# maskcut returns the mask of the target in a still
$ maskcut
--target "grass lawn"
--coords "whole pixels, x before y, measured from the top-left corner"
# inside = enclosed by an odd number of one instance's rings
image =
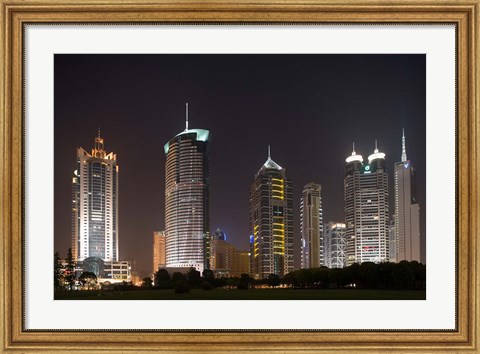
[[[163,290],[152,290],[116,291],[103,292],[93,291],[83,291],[61,292],[55,294],[55,300],[426,300],[426,290],[380,290],[358,289],[279,289],[258,289],[240,290],[214,289],[207,291],[200,289],[192,289],[189,293],[183,294],[176,294],[173,289]]]

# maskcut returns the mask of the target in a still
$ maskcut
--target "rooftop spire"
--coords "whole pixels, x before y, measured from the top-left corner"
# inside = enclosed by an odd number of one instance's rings
[[[188,129],[188,102],[186,102],[186,127],[185,131],[189,130]]]
[[[355,161],[357,161],[361,163],[363,162],[363,158],[361,155],[357,155],[356,151],[355,150],[355,144],[356,143],[352,142],[352,154],[346,158],[346,162],[349,163]]]
[[[375,139],[375,146],[374,153],[378,153],[379,149],[378,151],[378,146],[377,139]]]
[[[267,160],[262,167],[262,168],[266,168],[273,169],[282,170],[282,167],[280,166],[271,159],[271,148],[269,144],[268,147],[268,156]]]
[[[403,162],[407,161],[406,149],[405,144],[405,138],[404,129],[402,129],[402,149],[401,162]]]
[[[91,153],[96,157],[101,157],[103,158],[105,154],[104,147],[104,139],[101,137],[100,132],[101,134],[100,127],[98,127],[97,131],[97,135],[95,139],[95,143],[94,152]]]

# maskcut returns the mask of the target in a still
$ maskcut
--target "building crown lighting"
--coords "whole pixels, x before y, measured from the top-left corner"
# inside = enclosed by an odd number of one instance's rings
[[[363,162],[363,158],[362,155],[357,155],[355,149],[354,143],[353,142],[353,147],[351,156],[347,157],[346,162],[349,163],[355,161]]]
[[[368,156],[368,159],[369,163],[374,160],[377,159],[385,159],[385,153],[379,152],[377,144],[377,140],[375,140],[375,146],[374,153]]]
[[[266,161],[263,165],[262,168],[271,169],[282,170],[283,168],[271,159],[271,154],[270,145],[268,145],[268,157]]]

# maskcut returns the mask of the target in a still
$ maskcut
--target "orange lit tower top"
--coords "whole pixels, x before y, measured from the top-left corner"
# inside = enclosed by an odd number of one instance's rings
[[[100,135],[99,128],[91,154],[87,153],[83,148],[77,148],[77,161],[72,180],[72,252],[75,260],[80,261],[90,257],[96,257],[106,261],[114,261],[118,260],[119,249],[118,244],[118,174],[119,168],[117,164],[116,156],[113,152],[107,153],[104,146],[104,140]]]

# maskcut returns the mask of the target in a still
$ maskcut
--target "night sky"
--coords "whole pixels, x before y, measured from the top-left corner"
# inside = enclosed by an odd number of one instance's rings
[[[299,206],[303,185],[312,181],[322,185],[323,221],[344,221],[343,200],[343,185],[345,158],[351,154],[353,141],[357,152],[366,159],[373,151],[376,138],[379,150],[386,153],[390,190],[390,214],[393,215],[393,164],[401,160],[401,128],[405,128],[407,155],[417,172],[417,192],[421,210],[422,254],[425,255],[426,107],[426,55],[319,55],[315,54],[233,55],[76,55],[56,54],[54,61],[54,214],[55,250],[65,257],[71,238],[71,179],[76,163],[76,147],[82,147],[90,153],[99,126],[108,152],[116,152],[119,166],[119,212],[120,258],[133,261],[135,270],[152,271],[152,232],[164,229],[164,177],[165,157],[163,146],[168,140],[185,129],[185,102],[189,103],[189,128],[209,129],[213,137],[210,147],[211,230],[224,229],[230,242],[242,249],[248,250],[249,230],[249,190],[255,175],[267,158],[267,145],[271,145],[272,159],[285,169],[294,186],[294,229],[296,266],[299,267],[300,241]]]

